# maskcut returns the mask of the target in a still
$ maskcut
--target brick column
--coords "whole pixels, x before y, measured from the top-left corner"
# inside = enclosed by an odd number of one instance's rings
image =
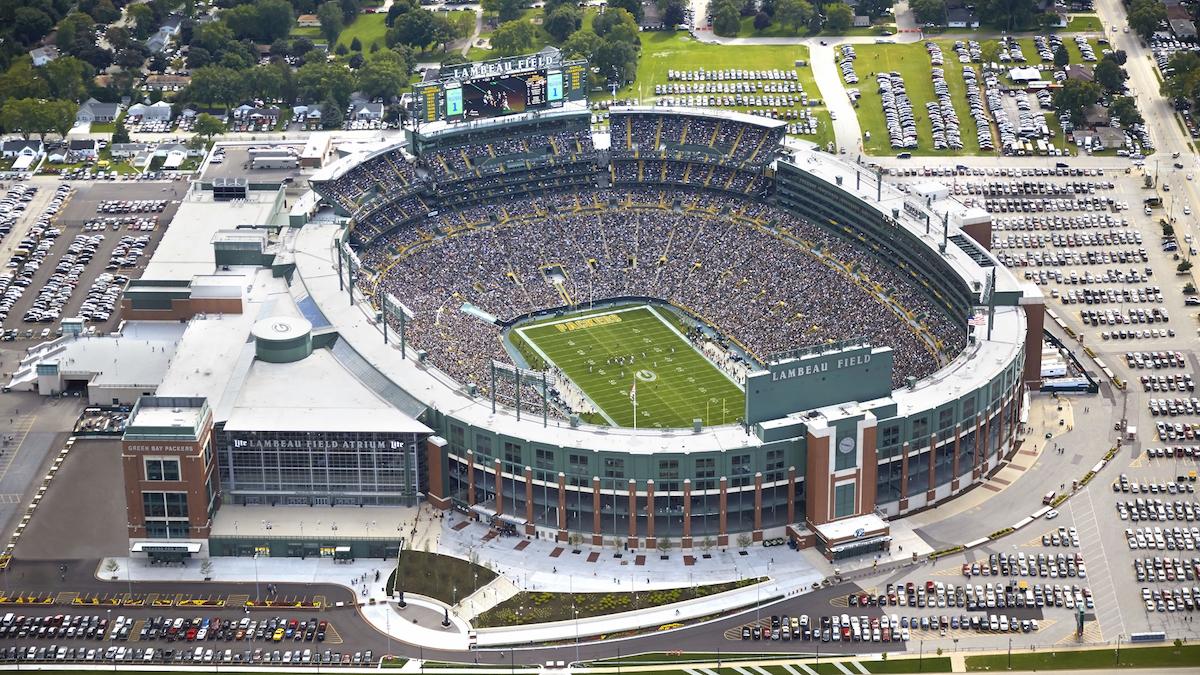
[[[629,523],[629,529],[627,541],[630,549],[638,549],[636,483],[634,479],[629,479],[628,484],[628,501]]]
[[[447,441],[437,436],[427,438],[425,444],[428,472],[428,490],[426,494],[426,500],[435,508],[443,510],[450,508],[452,500],[446,495],[447,489],[444,474],[450,460],[446,451]]]
[[[729,539],[727,530],[728,496],[728,479],[725,477],[721,477],[719,483],[719,519],[718,546],[728,546]]]
[[[647,524],[646,541],[646,548],[653,550],[657,545],[654,528],[655,522],[655,506],[654,483],[653,479],[647,480],[646,499]]]
[[[795,466],[788,467],[787,480],[787,521],[789,525],[796,522],[795,512],[796,482],[797,472]]]
[[[755,492],[754,529],[752,535],[753,541],[757,542],[762,540],[763,536],[762,527],[762,498],[763,474],[759,471],[755,476]]]
[[[504,513],[503,480],[502,462],[498,458],[494,462],[495,485],[496,497],[496,510],[497,515]]]
[[[992,423],[990,411],[986,411],[983,423],[982,431],[979,437],[980,442],[979,449],[979,469],[981,477],[986,474],[986,470],[989,460],[988,447],[990,430]]]
[[[899,510],[902,512],[908,509],[908,463],[909,465],[908,455],[910,448],[910,444],[906,442],[902,444],[901,455],[901,474],[900,497]]]
[[[937,454],[936,447],[938,439],[937,434],[930,434],[929,451],[928,480],[926,497],[927,504],[932,503],[935,498],[936,490],[936,464]]]
[[[603,546],[603,536],[601,528],[601,483],[599,477],[593,477],[592,484],[593,522],[592,542],[593,546]]]
[[[557,477],[558,487],[558,526],[557,541],[568,541],[567,526],[566,487],[564,473],[559,472]]]
[[[466,450],[467,470],[467,480],[468,484],[467,493],[467,500],[468,508],[477,504],[475,482],[475,470],[474,453],[470,450]]]
[[[536,525],[534,519],[533,480],[533,475],[531,467],[526,466],[524,470],[526,505],[526,524],[525,529],[527,535],[532,535],[536,533]]]
[[[681,548],[686,549],[692,548],[691,526],[691,499],[692,485],[690,479],[684,479],[683,484],[683,514]]]
[[[953,477],[951,486],[952,492],[957,492],[959,488],[961,435],[962,428],[961,424],[957,424],[954,431],[955,437],[953,445],[952,470]]]
[[[975,425],[975,441],[973,450],[972,465],[972,480],[978,480],[982,473],[980,467],[981,450],[984,434],[983,416],[977,414]]]

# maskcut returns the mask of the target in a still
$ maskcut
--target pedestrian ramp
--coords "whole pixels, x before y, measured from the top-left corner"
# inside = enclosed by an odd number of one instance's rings
[[[506,576],[500,575],[459,602],[455,609],[456,615],[465,620],[469,621],[492,608],[517,595],[521,591]]]

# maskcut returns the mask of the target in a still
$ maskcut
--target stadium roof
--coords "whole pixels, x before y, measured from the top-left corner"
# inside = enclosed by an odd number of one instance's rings
[[[625,114],[669,114],[724,119],[744,124],[754,125],[770,129],[776,129],[786,127],[786,121],[744,113],[719,109],[651,106],[614,106],[609,109],[610,116],[619,116]]]
[[[466,131],[477,131],[497,127],[501,127],[524,121],[529,121],[539,119],[554,119],[560,117],[569,117],[588,114],[590,120],[590,111],[585,102],[565,102],[561,108],[551,108],[508,115],[458,122],[442,120],[420,124],[416,129],[417,133],[423,137],[438,135],[442,133],[456,133]]]
[[[146,282],[168,280],[192,280],[195,276],[212,273],[215,268],[214,248],[209,243],[219,230],[235,227],[240,224],[265,224],[273,222],[282,190],[262,191],[250,190],[246,200],[214,202],[212,192],[199,189],[198,184],[194,184],[184,197],[182,203],[141,277]]]

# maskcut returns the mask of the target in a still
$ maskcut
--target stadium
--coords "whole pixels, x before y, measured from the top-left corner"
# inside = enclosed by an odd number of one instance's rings
[[[888,547],[886,518],[923,508],[968,488],[1010,452],[1022,418],[1026,385],[1038,377],[1042,297],[998,265],[990,252],[990,218],[933,187],[911,196],[885,185],[874,170],[784,138],[784,123],[747,114],[661,107],[613,107],[606,132],[592,132],[592,112],[579,99],[587,67],[545,53],[429,77],[414,90],[414,123],[401,143],[351,154],[319,173],[311,185],[338,216],[305,226],[296,239],[298,274],[328,321],[377,373],[403,392],[413,413],[431,429],[419,491],[440,508],[459,508],[505,532],[651,548],[664,537],[690,547],[700,540],[726,545],[731,535],[781,536],[838,558]],[[492,86],[518,91],[528,81],[519,106],[487,111],[462,100],[493,100]]]
[[[836,559],[889,548],[890,518],[935,505],[977,485],[1016,452],[1032,386],[1038,386],[1044,306],[1038,288],[1018,280],[991,255],[991,216],[950,198],[948,187],[930,181],[901,192],[870,166],[786,137],[785,123],[765,117],[697,108],[615,106],[596,120],[586,101],[588,67],[550,52],[447,68],[413,87],[409,127],[401,138],[292,146],[315,168],[305,189],[278,171],[211,167],[191,186],[142,275],[123,292],[120,331],[107,336],[65,336],[32,350],[7,386],[55,395],[72,389],[97,406],[130,406],[121,445],[131,551],[168,560],[196,555],[395,555],[398,539],[378,524],[399,521],[418,501],[462,512],[502,533],[630,549],[788,540]],[[178,482],[163,490],[164,463]],[[262,146],[227,144],[230,155]]]

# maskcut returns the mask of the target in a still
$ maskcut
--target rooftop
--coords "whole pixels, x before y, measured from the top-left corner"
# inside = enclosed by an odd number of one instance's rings
[[[888,525],[880,516],[873,514],[868,514],[832,521],[815,527],[816,532],[826,541],[838,541],[849,538],[871,534],[877,534],[888,529]],[[862,534],[858,534],[861,529]]]
[[[278,191],[250,191],[246,201],[215,202],[211,192],[200,190],[195,184],[183,199],[178,211],[164,235],[141,278],[148,281],[167,280],[191,280],[194,276],[212,273],[215,267],[214,251],[210,243],[217,231],[243,224],[262,224],[274,222]]]

